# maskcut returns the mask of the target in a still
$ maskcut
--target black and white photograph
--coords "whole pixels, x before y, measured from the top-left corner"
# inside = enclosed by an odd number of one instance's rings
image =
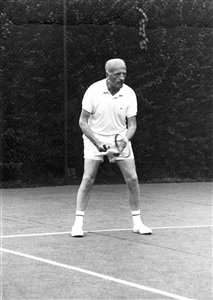
[[[1,39],[0,154],[0,300],[198,300],[213,300],[212,228],[213,166],[213,0],[0,0]]]

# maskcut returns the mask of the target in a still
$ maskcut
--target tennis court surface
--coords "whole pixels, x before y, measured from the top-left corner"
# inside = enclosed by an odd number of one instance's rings
[[[141,209],[143,222],[154,230],[152,235],[143,236],[132,232],[132,219],[127,198],[127,193],[125,185],[95,185],[92,191],[84,222],[85,237],[81,238],[71,238],[70,233],[74,220],[75,213],[77,186],[54,187],[23,189],[6,189],[1,191],[1,276],[1,300],[26,300],[37,299],[41,300],[96,299],[197,299],[208,300],[212,299],[212,183],[201,183],[141,184]]]

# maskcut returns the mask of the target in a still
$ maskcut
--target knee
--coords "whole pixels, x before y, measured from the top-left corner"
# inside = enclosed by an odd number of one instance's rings
[[[126,180],[127,185],[130,187],[134,187],[138,185],[138,179],[137,174],[132,174],[132,175],[127,177]]]
[[[85,174],[83,177],[82,183],[85,188],[90,188],[94,183],[95,179],[96,178],[88,174]]]

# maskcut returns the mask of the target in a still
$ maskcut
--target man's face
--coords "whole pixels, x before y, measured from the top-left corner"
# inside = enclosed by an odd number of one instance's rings
[[[126,67],[124,66],[120,66],[122,67],[117,67],[113,69],[109,72],[108,71],[107,77],[111,88],[113,88],[117,90],[121,89],[125,80],[126,76]]]

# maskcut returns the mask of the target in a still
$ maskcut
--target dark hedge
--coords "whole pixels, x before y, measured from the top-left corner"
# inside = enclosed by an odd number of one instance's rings
[[[170,19],[172,6],[176,1],[152,1],[152,5],[146,1],[142,1],[149,20],[144,38],[148,38],[147,50],[142,50],[139,46],[139,30],[137,21],[142,20],[131,1],[126,1],[126,9],[118,9],[119,1],[114,1],[114,6],[107,10],[105,1],[97,1],[99,14],[92,15],[92,6],[88,4],[87,8],[82,9],[82,1],[67,1],[67,23],[65,27],[63,16],[63,6],[61,1],[55,1],[54,6],[48,6],[48,1],[34,1],[40,6],[31,5],[29,1],[10,1],[4,1],[2,58],[3,82],[2,92],[3,98],[1,109],[2,120],[1,133],[1,156],[2,186],[21,186],[69,184],[79,183],[83,170],[83,154],[81,133],[78,124],[83,93],[90,84],[104,77],[104,65],[106,60],[112,57],[122,57],[126,61],[128,69],[127,83],[136,91],[138,98],[138,129],[133,141],[138,174],[140,181],[210,180],[212,176],[212,34],[210,12],[212,8],[209,1],[196,2],[201,5],[196,7],[184,0],[182,10],[178,7]],[[104,162],[101,166],[97,182],[123,182],[116,166]],[[159,4],[164,5],[161,14]],[[194,14],[194,26],[190,23]],[[188,18],[186,12],[188,6]]]

